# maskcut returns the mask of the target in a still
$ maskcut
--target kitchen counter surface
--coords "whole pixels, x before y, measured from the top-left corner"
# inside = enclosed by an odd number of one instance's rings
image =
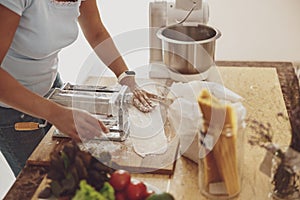
[[[239,62],[219,61],[217,64],[225,86],[244,97],[243,103],[247,110],[247,118],[257,120],[266,123],[270,122],[274,133],[274,142],[283,145],[289,145],[291,136],[290,129],[290,122],[287,120],[277,120],[278,113],[284,116],[288,117],[292,109],[299,101],[299,89],[298,82],[292,64],[287,62]],[[197,179],[198,168],[196,164],[186,158],[182,157],[177,160],[174,174],[171,176],[167,175],[147,174],[134,174],[133,177],[153,185],[163,191],[167,191],[173,194],[178,200],[191,199],[207,199],[202,197],[198,189]],[[253,147],[248,144],[246,140],[252,130],[248,127],[244,130],[245,138],[245,149],[242,191],[237,199],[250,200],[255,196],[255,199],[267,199],[269,188],[269,179],[259,171],[258,167],[264,156],[264,150],[257,147]],[[32,199],[44,176],[47,172],[47,166],[38,166],[27,164],[7,194],[4,199]],[[57,143],[61,142],[58,139]]]

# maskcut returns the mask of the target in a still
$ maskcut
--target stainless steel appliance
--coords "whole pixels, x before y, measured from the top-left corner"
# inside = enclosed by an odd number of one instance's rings
[[[158,1],[150,2],[149,7],[149,18],[150,36],[149,40],[150,48],[150,67],[149,76],[152,78],[170,78],[177,81],[186,82],[192,80],[204,80],[208,77],[210,69],[214,64],[215,44],[215,40],[219,38],[221,34],[217,29],[206,25],[208,23],[209,13],[208,3],[204,0],[177,0],[171,2],[165,1]]]
[[[116,85],[111,87],[105,86],[74,85],[67,82],[61,89],[55,89],[49,97],[49,99],[64,106],[76,108],[83,109],[93,114],[97,118],[101,120],[109,129],[110,133],[106,134],[104,138],[97,138],[100,139],[110,140],[117,141],[124,141],[129,134],[129,117],[128,108],[131,103],[132,93],[130,93],[127,86]],[[68,137],[62,133],[58,130],[54,130],[54,136],[59,137]]]

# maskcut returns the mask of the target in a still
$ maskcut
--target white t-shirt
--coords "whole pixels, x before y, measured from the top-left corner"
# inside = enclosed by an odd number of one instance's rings
[[[60,50],[75,41],[78,35],[78,24],[79,8],[81,0],[74,2],[60,2],[53,0],[0,0],[0,4],[1,4],[21,16],[20,22],[8,52],[3,61],[1,67],[8,72],[23,85],[30,90],[42,96],[46,94],[50,89],[55,79],[57,72],[58,54]]]

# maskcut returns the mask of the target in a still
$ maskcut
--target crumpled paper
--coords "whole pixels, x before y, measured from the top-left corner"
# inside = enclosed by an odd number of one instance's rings
[[[232,91],[217,83],[204,81],[192,81],[187,83],[175,83],[171,86],[170,91],[173,94],[171,95],[176,97],[175,101],[170,105],[168,112],[168,118],[170,122],[180,139],[180,154],[192,160],[197,163],[199,158],[199,151],[197,137],[197,133],[200,131],[202,123],[202,114],[197,101],[198,96],[201,90],[206,88],[216,97],[221,101],[229,103],[234,107],[237,112],[238,118],[238,124],[241,125],[243,124],[246,114],[246,110],[241,101],[244,99],[241,96]]]

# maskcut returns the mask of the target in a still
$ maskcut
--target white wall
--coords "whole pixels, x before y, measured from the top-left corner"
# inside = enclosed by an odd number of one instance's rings
[[[228,60],[253,60],[276,61],[300,61],[300,1],[298,0],[228,0],[224,1],[216,0],[208,0],[211,9],[210,24],[214,25],[220,29],[223,34],[222,38],[218,41],[217,52],[217,59]]]
[[[216,60],[243,60],[266,61],[285,61],[300,62],[300,0],[208,0],[210,8],[210,17],[209,24],[218,28],[222,33],[222,37],[217,41]],[[148,27],[148,5],[151,0],[129,0],[125,1],[115,0],[98,1],[100,11],[103,20],[107,28],[113,37],[117,37],[130,31]],[[75,81],[80,68],[84,63],[90,53],[90,49],[84,40],[81,34],[78,40],[71,46],[64,50],[61,54],[61,73],[63,78],[68,81]],[[148,54],[135,56],[133,55],[125,58],[130,67],[137,64],[135,60],[143,60],[142,62],[148,62]]]

